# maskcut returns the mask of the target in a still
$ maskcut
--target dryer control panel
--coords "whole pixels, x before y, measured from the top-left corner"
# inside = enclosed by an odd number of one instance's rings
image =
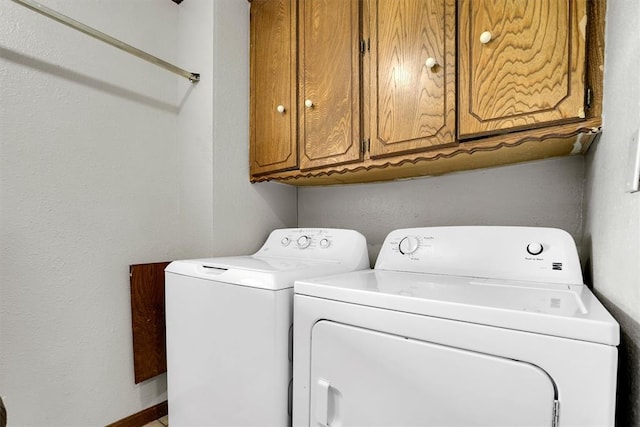
[[[576,247],[574,240],[568,233],[560,229],[531,227],[462,226],[464,227],[431,227],[400,229],[391,232],[386,238],[376,263],[375,269],[403,271],[436,274],[555,283],[582,284],[583,280]]]

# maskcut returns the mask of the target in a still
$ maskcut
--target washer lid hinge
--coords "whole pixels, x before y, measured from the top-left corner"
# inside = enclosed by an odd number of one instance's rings
[[[554,400],[553,406],[553,410],[552,427],[558,427],[559,425],[559,413],[560,407],[559,409],[560,404],[558,400]]]

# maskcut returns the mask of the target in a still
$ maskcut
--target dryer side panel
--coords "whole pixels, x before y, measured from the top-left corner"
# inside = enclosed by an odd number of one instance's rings
[[[474,426],[552,426],[553,410],[556,391],[554,383],[546,372],[532,364],[369,330],[329,321],[319,321],[312,329],[310,404],[310,425],[414,426],[419,425]]]

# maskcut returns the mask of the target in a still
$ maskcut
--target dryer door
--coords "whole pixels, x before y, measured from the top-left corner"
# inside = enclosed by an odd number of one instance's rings
[[[531,364],[373,331],[328,321],[319,321],[312,329],[310,426],[520,426],[551,426],[554,415],[555,385],[546,372]]]

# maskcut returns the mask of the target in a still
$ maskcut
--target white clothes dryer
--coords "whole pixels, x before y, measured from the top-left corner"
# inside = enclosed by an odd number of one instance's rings
[[[252,255],[172,262],[165,270],[168,402],[171,427],[201,426],[240,426],[285,427],[290,424],[291,339],[293,283],[296,279],[369,268],[366,240],[360,233],[349,230],[315,229],[282,229],[273,231],[259,251]]]
[[[576,426],[614,426],[616,378],[619,326],[583,282],[576,246],[569,234],[559,229],[516,227],[439,227],[396,230],[387,235],[374,269],[296,282],[294,300],[294,426]]]

